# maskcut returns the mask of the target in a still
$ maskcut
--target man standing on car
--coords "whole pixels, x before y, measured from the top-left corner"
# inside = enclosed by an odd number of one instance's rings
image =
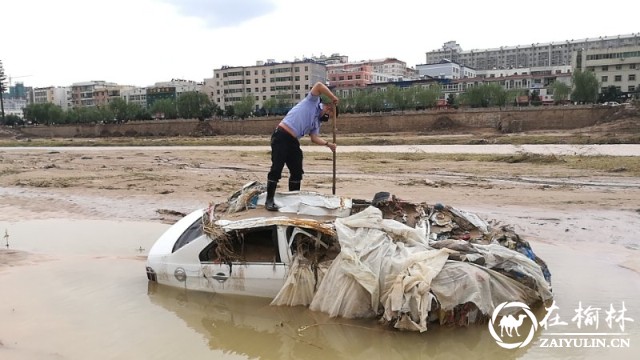
[[[271,140],[271,156],[272,164],[267,177],[267,196],[265,204],[266,210],[277,211],[278,207],[274,201],[277,184],[281,177],[284,164],[289,170],[289,191],[296,191],[300,189],[303,172],[303,154],[300,146],[299,139],[308,134],[312,142],[316,144],[329,147],[332,152],[336,152],[336,144],[328,142],[319,136],[320,124],[327,121],[333,114],[337,115],[336,108],[339,100],[324,83],[317,82],[312,88],[305,98],[293,107],[279,124],[272,135]],[[321,94],[331,99],[331,104],[321,104]]]

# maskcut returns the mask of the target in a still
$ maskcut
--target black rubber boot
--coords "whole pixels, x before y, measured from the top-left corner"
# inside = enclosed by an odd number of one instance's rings
[[[274,198],[277,186],[277,181],[273,181],[269,180],[267,183],[267,195],[265,203],[265,208],[270,211],[276,211],[280,208],[274,203]]]
[[[301,181],[291,181],[290,179],[289,184],[289,191],[299,191],[301,186]]]

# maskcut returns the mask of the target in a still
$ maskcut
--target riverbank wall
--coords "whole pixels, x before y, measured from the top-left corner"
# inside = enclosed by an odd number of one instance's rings
[[[460,131],[490,129],[505,133],[541,130],[564,130],[585,127],[608,121],[611,117],[612,109],[574,106],[535,108],[443,110],[363,114],[343,114],[337,120],[337,131],[342,134],[380,133],[412,133],[423,134]],[[88,124],[22,127],[20,130],[25,136],[49,138],[118,137],[122,136],[135,137],[192,136],[239,135],[269,135],[281,119],[279,116],[243,119],[218,119],[201,121],[194,119],[138,121],[118,124]],[[330,121],[322,127],[322,133],[331,133],[332,125]]]

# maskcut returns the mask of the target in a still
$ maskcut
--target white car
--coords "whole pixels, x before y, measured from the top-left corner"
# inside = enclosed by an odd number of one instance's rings
[[[404,201],[384,192],[376,194],[372,202],[303,191],[276,194],[275,201],[281,207],[277,213],[264,210],[264,186],[254,182],[232,195],[227,202],[192,212],[173,225],[158,239],[149,252],[146,269],[149,281],[178,288],[217,293],[271,298],[274,305],[307,305],[313,310],[344,317],[368,317],[379,316],[403,329],[425,331],[427,318],[445,323],[462,318],[472,323],[493,311],[493,306],[507,300],[531,304],[551,299],[550,273],[545,263],[534,254],[529,244],[507,227],[493,229],[478,216],[448,206]],[[434,302],[434,306],[411,307],[411,304]]]

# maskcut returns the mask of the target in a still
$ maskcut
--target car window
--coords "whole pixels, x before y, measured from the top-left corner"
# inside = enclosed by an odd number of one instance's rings
[[[300,254],[307,259],[316,262],[320,262],[334,259],[340,251],[340,248],[337,240],[312,228],[303,228],[295,226],[289,226],[286,231],[289,246],[292,255]]]
[[[201,262],[221,262],[225,263],[232,262],[281,262],[281,259],[278,248],[277,226],[266,226],[239,230],[235,230],[221,234],[215,238],[212,242],[203,249],[199,256]]]
[[[185,230],[178,239],[174,245],[172,252],[174,252],[186,245],[203,234],[203,227],[202,218],[199,218]]]

